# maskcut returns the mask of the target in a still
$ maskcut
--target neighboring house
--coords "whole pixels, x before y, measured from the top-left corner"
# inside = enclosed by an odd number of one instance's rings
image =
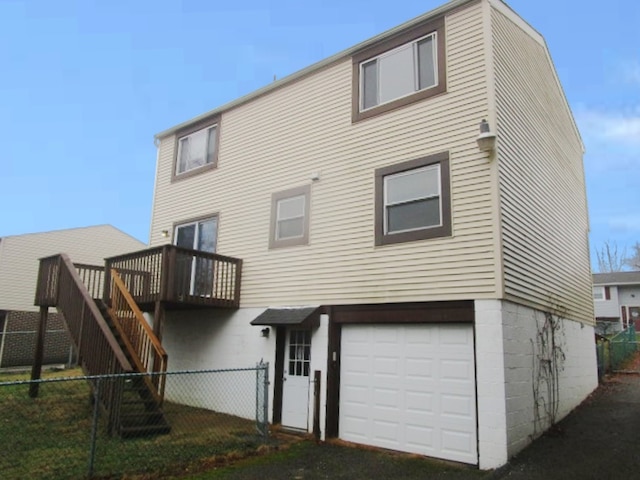
[[[109,225],[87,227],[3,237],[0,241],[0,367],[30,366],[33,361],[36,336],[38,325],[38,308],[34,306],[35,290],[39,258],[62,252],[70,254],[75,261],[81,263],[102,264],[105,257],[145,248],[146,245],[123,232]],[[62,315],[51,314],[47,325],[48,333],[45,348],[45,362],[50,364],[59,363],[66,363],[73,357],[69,337],[65,330]]]
[[[594,324],[582,142],[542,36],[500,0],[456,0],[230,103],[156,135],[158,154],[149,251],[110,259],[106,265],[131,277],[125,282],[137,303],[153,320],[153,328],[168,353],[170,370],[232,368],[270,362],[270,419],[274,424],[348,441],[479,465],[480,469],[498,467],[580,403],[597,385]],[[558,368],[545,377],[547,335],[553,335]],[[212,391],[192,389],[189,402],[206,406]],[[550,313],[560,313],[561,329],[542,328]],[[177,398],[168,379],[166,398]],[[48,297],[40,305],[49,306],[56,300]],[[557,405],[546,393],[556,392]]]
[[[601,334],[608,334],[620,331],[633,322],[636,330],[640,330],[640,271],[603,273],[593,274],[593,297],[595,308],[595,317],[597,324],[597,332]]]

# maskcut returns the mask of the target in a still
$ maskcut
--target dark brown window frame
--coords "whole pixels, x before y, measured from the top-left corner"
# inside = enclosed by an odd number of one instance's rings
[[[310,185],[301,186],[289,189],[272,194],[269,241],[269,249],[273,249],[301,245],[308,245],[309,241],[310,219],[310,203],[311,189]],[[305,195],[304,226],[303,236],[298,238],[285,239],[279,240],[275,238],[276,231],[277,209],[277,202],[281,200],[302,195]]]
[[[220,144],[221,116],[217,114],[215,117],[209,118],[178,131],[174,136],[174,147],[172,173],[171,182],[177,181],[192,177],[217,168]],[[215,136],[216,147],[215,154],[212,162],[208,164],[180,173],[177,172],[179,140],[184,137],[194,133],[200,130],[216,125],[216,138]]]
[[[411,28],[411,29],[384,40],[353,55],[352,60],[352,122],[354,123],[416,102],[446,92],[447,87],[446,70],[446,56],[445,23],[443,16]],[[385,103],[364,111],[360,111],[360,64],[366,61],[400,46],[430,34],[436,31],[438,84],[433,87],[425,89],[395,100]]]
[[[376,169],[375,174],[375,246],[451,236],[452,227],[449,152],[442,152],[431,155]],[[422,229],[399,233],[385,234],[384,229],[384,178],[387,176],[436,164],[440,164],[440,172],[441,190],[440,194],[442,217],[442,226],[428,227]]]

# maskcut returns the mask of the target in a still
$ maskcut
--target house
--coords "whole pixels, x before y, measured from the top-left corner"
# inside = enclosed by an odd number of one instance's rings
[[[38,272],[38,259],[60,252],[68,252],[78,263],[103,264],[106,257],[144,248],[146,245],[109,224],[86,227],[10,236],[0,238],[0,367],[32,366],[38,323],[38,308],[34,306],[35,289]],[[69,363],[74,356],[68,334],[65,330],[62,317],[57,314],[51,314],[48,324],[47,344],[44,346],[47,364],[58,364]]]
[[[262,360],[270,364],[269,420],[286,428],[315,432],[320,436],[478,465],[482,469],[499,467],[577,405],[597,386],[597,379],[582,142],[543,37],[500,0],[453,0],[419,17],[236,100],[157,134],[158,153],[149,250],[107,259],[107,271],[147,314],[172,370],[248,367]],[[38,301],[42,309],[59,304],[45,280],[57,272],[51,262],[43,265]],[[132,367],[114,351],[109,362],[123,372]],[[90,305],[84,293],[74,308]],[[91,310],[91,318],[102,325],[100,312]],[[59,259],[62,270],[71,272],[68,260]],[[117,291],[104,289],[107,303]],[[165,397],[175,395],[168,383]]]
[[[633,323],[636,330],[640,330],[640,272],[636,271],[623,272],[603,273],[593,274],[593,297],[595,309],[596,328],[599,334],[610,334],[620,331]]]

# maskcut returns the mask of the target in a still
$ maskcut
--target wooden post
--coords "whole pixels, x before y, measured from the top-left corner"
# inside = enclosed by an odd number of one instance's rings
[[[318,370],[314,370],[314,406],[313,429],[313,433],[316,441],[320,441],[321,436],[320,427],[320,407],[321,385],[321,372]]]
[[[240,304],[241,287],[242,269],[243,262],[240,258],[237,263],[235,267],[235,279],[234,302],[234,306],[239,308]]]
[[[108,259],[106,259],[105,262],[104,280],[103,291],[103,300],[106,305],[110,307],[111,287],[111,261]]]
[[[35,356],[31,374],[31,380],[39,380],[41,377],[41,372],[43,360],[44,348],[44,339],[46,331],[46,327],[48,314],[48,306],[40,306],[40,315],[38,332],[36,342]],[[39,383],[30,383],[29,395],[32,399],[38,396],[39,388]]]
[[[153,329],[154,333],[160,342],[162,344],[162,325],[164,317],[165,310],[163,302],[159,301],[159,300],[155,302],[154,316]],[[153,366],[152,368],[153,372],[157,372],[161,370],[162,360],[161,358],[154,354],[153,362]]]

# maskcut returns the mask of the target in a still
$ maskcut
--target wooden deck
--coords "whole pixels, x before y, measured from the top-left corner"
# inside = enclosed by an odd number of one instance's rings
[[[113,296],[112,288],[111,269],[116,269],[132,297],[142,311],[153,311],[157,302],[162,302],[165,309],[170,310],[202,308],[238,308],[240,304],[240,296],[242,260],[217,254],[187,249],[171,245],[166,245],[123,255],[107,258],[105,266],[75,264],[77,272],[93,298],[102,297],[107,304]],[[57,297],[57,265],[51,264],[39,277],[35,304],[41,306],[55,306]]]

